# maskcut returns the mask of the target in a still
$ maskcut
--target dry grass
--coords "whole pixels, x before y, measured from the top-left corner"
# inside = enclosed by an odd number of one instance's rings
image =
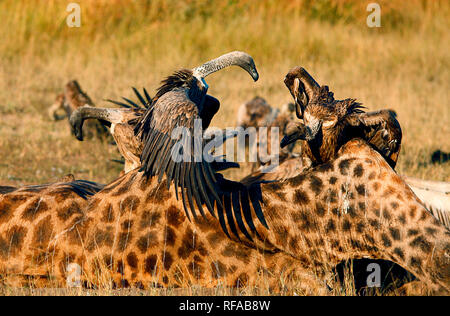
[[[66,121],[53,122],[48,119],[46,110],[68,80],[77,79],[99,107],[106,104],[102,99],[132,96],[131,86],[144,87],[153,92],[164,76],[181,67],[191,67],[230,50],[243,50],[254,56],[261,78],[256,84],[242,71],[231,68],[209,77],[210,93],[221,100],[222,108],[211,124],[221,127],[234,126],[237,107],[257,94],[265,98],[276,107],[292,99],[283,83],[284,76],[291,67],[302,64],[321,84],[329,85],[338,98],[355,97],[370,109],[390,108],[396,111],[404,132],[404,141],[397,169],[400,173],[421,178],[450,181],[450,164],[430,164],[430,155],[437,149],[450,153],[449,89],[450,37],[449,33],[450,7],[447,1],[380,1],[382,28],[370,29],[365,24],[367,1],[324,0],[311,2],[298,0],[224,1],[205,0],[175,1],[79,1],[82,11],[82,27],[69,29],[65,23],[67,1],[5,0],[0,2],[0,57],[0,183],[18,185],[50,182],[69,172],[78,178],[107,183],[117,176],[122,166],[110,160],[121,158],[115,147],[105,142],[93,141],[78,142],[71,136]],[[229,173],[234,177],[241,177],[247,169]]]

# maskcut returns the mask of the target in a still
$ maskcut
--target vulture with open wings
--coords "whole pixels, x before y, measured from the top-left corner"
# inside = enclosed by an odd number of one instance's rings
[[[144,147],[141,156],[141,170],[149,177],[158,177],[160,183],[165,176],[167,180],[167,186],[174,185],[177,198],[181,195],[182,202],[188,218],[197,217],[196,209],[205,218],[204,206],[216,218],[215,209],[220,223],[225,233],[229,236],[228,229],[239,239],[238,228],[247,238],[252,239],[246,227],[252,231],[256,232],[251,213],[251,204],[256,215],[263,225],[267,226],[260,207],[261,193],[257,193],[258,188],[254,188],[252,193],[242,184],[224,179],[221,174],[215,173],[211,163],[203,153],[205,147],[204,132],[221,105],[217,99],[207,94],[208,87],[205,77],[228,66],[235,65],[247,71],[255,82],[259,76],[252,57],[244,52],[232,52],[221,56],[193,69],[183,69],[175,72],[163,81],[155,96],[149,109],[136,125],[135,134],[142,140]]]

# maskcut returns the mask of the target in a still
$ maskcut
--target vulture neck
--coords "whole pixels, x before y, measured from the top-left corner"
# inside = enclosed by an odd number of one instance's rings
[[[200,113],[203,109],[206,93],[206,89],[202,89],[198,87],[198,85],[194,83],[189,89],[187,92],[189,99],[197,105],[199,112]]]

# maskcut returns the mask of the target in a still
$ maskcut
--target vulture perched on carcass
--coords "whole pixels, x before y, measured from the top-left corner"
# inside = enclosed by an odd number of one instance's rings
[[[295,101],[297,118],[304,120],[293,124],[289,127],[287,134],[282,140],[281,145],[283,147],[297,140],[303,140],[302,148],[305,156],[311,159],[314,165],[329,161],[334,157],[342,145],[354,138],[362,138],[383,156],[393,169],[396,164],[401,144],[402,133],[399,122],[397,121],[395,112],[388,110],[383,110],[371,112],[365,112],[360,104],[353,99],[335,100],[333,94],[327,86],[320,86],[303,67],[295,67],[288,72],[284,81]]]

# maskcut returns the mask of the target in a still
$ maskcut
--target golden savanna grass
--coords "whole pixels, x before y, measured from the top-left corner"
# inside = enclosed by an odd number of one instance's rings
[[[377,1],[381,7],[381,28],[369,28],[366,23],[368,1],[324,0],[320,1],[284,0],[243,0],[130,1],[122,0],[77,1],[81,7],[81,28],[69,28],[66,24],[66,6],[71,1],[3,0],[0,6],[0,184],[18,185],[50,182],[70,172],[78,178],[107,183],[116,178],[123,166],[111,160],[121,158],[115,146],[95,140],[79,142],[71,135],[66,121],[53,122],[48,118],[47,109],[68,80],[77,79],[98,106],[112,106],[102,100],[133,96],[130,86],[145,87],[153,94],[161,79],[175,70],[184,67],[190,68],[228,51],[241,50],[253,55],[260,74],[260,80],[254,84],[248,75],[233,67],[208,77],[209,93],[221,100],[221,110],[211,124],[220,127],[235,126],[237,106],[257,95],[264,97],[271,104],[278,107],[292,98],[283,84],[283,77],[292,66],[304,66],[320,84],[328,84],[338,98],[355,97],[369,109],[391,108],[396,111],[404,133],[402,150],[397,169],[399,173],[421,178],[450,181],[450,163],[430,164],[430,155],[437,150],[450,152],[449,90],[450,52],[450,4],[446,1],[393,0]],[[235,178],[241,177],[249,168],[228,173]]]

